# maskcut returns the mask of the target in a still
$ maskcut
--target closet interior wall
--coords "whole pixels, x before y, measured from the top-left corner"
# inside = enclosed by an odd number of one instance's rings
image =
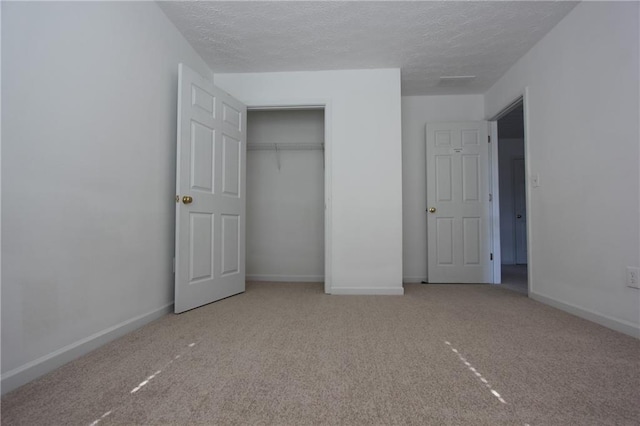
[[[324,152],[321,148],[324,141],[324,111],[320,109],[308,110],[249,110],[247,116],[247,207],[246,258],[247,280],[279,281],[322,282],[324,278]]]

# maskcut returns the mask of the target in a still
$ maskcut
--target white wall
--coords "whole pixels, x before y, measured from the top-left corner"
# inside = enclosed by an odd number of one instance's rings
[[[639,144],[639,6],[638,2],[583,2],[578,5],[546,36],[510,69],[486,94],[487,117],[495,114],[529,87],[528,108],[527,136],[529,173],[540,174],[540,187],[529,189],[530,289],[534,297],[631,334],[640,335],[640,291],[625,287],[625,267],[640,265]]]
[[[332,253],[329,260],[332,266],[332,293],[402,294],[402,182],[400,69],[395,69],[374,70],[267,73],[229,74],[215,74],[215,83],[248,105],[295,103],[314,99],[328,100],[330,104],[325,116],[331,127],[331,133],[326,135],[331,152],[328,166],[332,195],[327,212],[331,222]]]
[[[504,139],[499,137],[498,149],[499,183],[500,222],[501,264],[515,264],[515,203],[513,185],[513,160],[519,158],[524,158],[524,139]]]
[[[322,282],[324,278],[324,182],[323,151],[256,151],[247,152],[247,231],[246,236],[247,280],[290,281],[303,281]],[[320,144],[324,142],[324,112],[320,110],[249,111],[247,119],[247,140],[249,144],[279,143]],[[280,170],[276,157],[280,156]]]
[[[166,312],[173,300],[174,211],[177,67],[181,60],[211,79],[211,71],[154,3],[71,2],[67,3],[2,2],[2,200],[2,224],[2,392],[6,391],[82,353],[100,343]]]
[[[484,120],[484,99],[482,95],[455,95],[453,96],[411,96],[402,98],[402,170],[403,214],[403,278],[405,282],[419,282],[427,278],[427,237],[426,214],[426,179],[425,126],[427,122],[454,121],[471,121]]]

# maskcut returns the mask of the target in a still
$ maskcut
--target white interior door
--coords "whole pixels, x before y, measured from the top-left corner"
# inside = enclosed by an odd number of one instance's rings
[[[515,264],[527,264],[527,243],[526,220],[526,197],[525,170],[524,159],[513,159],[513,179],[515,226]]]
[[[432,283],[492,283],[490,224],[490,215],[488,163],[488,123],[483,122],[470,122],[429,123],[426,127],[427,211],[428,247],[428,281]]]
[[[176,205],[175,296],[175,312],[179,313],[245,291],[245,223],[246,107],[186,66],[180,63],[179,70]]]

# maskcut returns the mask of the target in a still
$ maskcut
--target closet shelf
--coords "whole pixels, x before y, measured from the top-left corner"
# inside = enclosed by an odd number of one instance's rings
[[[247,143],[247,151],[274,151],[297,150],[324,150],[324,143]]]
[[[281,166],[280,152],[287,150],[296,150],[301,151],[320,150],[324,152],[324,143],[312,143],[314,144],[306,143],[247,143],[247,151],[275,151],[276,153],[277,168],[280,170]],[[322,156],[323,162],[323,166],[324,168],[324,155]]]

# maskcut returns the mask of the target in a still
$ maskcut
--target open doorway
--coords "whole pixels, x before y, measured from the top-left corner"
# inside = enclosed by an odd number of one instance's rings
[[[246,272],[248,281],[313,282],[323,283],[325,279],[325,161],[324,152],[325,130],[325,110],[317,108],[260,109],[250,107],[247,113],[247,195]]]
[[[520,100],[510,106],[509,110],[500,115],[497,120],[498,140],[498,170],[500,233],[501,284],[505,287],[524,294],[528,294],[528,278],[527,231],[526,187],[525,156],[525,135],[523,102]]]

